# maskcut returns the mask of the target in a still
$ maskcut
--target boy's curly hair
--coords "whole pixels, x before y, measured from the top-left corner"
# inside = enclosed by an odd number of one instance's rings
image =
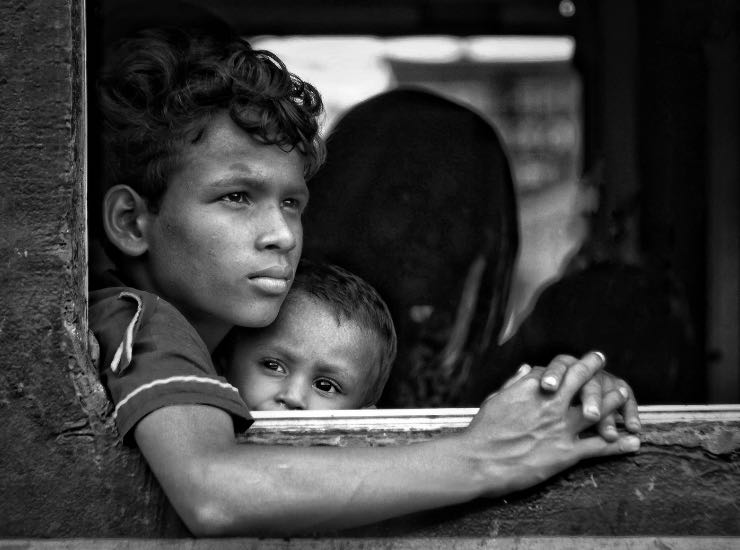
[[[267,144],[275,144],[287,151],[297,148],[305,157],[305,175],[307,179],[319,168],[325,156],[325,146],[319,135],[319,116],[324,109],[320,95],[313,86],[290,73],[278,57],[267,51],[253,49],[247,41],[234,36],[224,37],[176,28],[146,29],[118,42],[107,56],[98,83],[98,96],[100,115],[102,192],[117,184],[129,185],[147,200],[150,209],[157,210],[182,145],[197,142],[210,118],[219,111],[227,111],[236,124],[257,139]]]

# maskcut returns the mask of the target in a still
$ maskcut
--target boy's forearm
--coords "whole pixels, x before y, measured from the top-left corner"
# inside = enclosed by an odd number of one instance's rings
[[[209,407],[166,407],[147,416],[136,429],[137,442],[173,505],[193,533],[200,536],[237,535],[285,535],[354,527],[417,511],[463,502],[482,494],[482,484],[476,478],[474,460],[453,435],[409,446],[367,448],[291,447],[236,443],[228,416],[222,411]]]
[[[313,447],[306,448],[265,446],[253,444],[238,445],[231,451],[213,458],[205,483],[209,486],[227,488],[228,493],[213,496],[221,502],[224,521],[222,534],[242,534],[246,533],[281,535],[348,528],[375,522],[405,514],[466,501],[479,495],[480,485],[475,483],[471,460],[463,456],[453,436],[401,447],[353,448]],[[245,474],[246,467],[251,471],[248,478]]]

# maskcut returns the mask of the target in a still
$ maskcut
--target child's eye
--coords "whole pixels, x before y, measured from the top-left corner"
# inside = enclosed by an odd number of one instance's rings
[[[266,369],[278,373],[285,374],[286,370],[284,366],[279,362],[275,360],[271,359],[263,359],[260,364]]]
[[[323,392],[330,393],[341,393],[341,387],[333,381],[325,378],[321,378],[314,381],[314,387]]]
[[[250,197],[249,197],[248,193],[244,192],[234,192],[223,196],[221,199],[226,202],[241,204],[247,204],[251,203]]]

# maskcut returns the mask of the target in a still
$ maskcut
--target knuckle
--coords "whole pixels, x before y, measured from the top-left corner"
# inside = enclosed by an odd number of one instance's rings
[[[552,363],[558,363],[566,367],[575,361],[575,358],[572,356],[564,354],[558,354],[552,361]]]
[[[578,362],[572,366],[570,370],[573,374],[579,378],[590,379],[591,374],[591,370],[582,362]]]

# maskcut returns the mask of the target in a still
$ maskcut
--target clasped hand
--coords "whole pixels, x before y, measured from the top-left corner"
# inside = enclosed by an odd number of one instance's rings
[[[532,486],[573,465],[582,459],[638,451],[640,444],[639,438],[630,434],[620,434],[616,427],[616,416],[621,413],[626,430],[633,434],[639,431],[640,424],[636,401],[630,387],[623,381],[603,371],[605,359],[600,352],[591,352],[578,359],[565,355],[557,356],[547,368],[525,366],[497,392],[487,398],[464,434],[471,442],[477,465],[482,467],[483,483],[490,482],[491,490],[483,492],[489,496],[496,496]],[[585,431],[595,426],[597,434]]]

